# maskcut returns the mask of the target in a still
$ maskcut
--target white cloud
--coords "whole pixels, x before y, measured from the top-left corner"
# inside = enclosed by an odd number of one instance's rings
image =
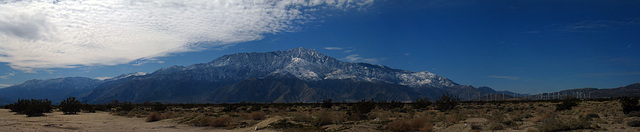
[[[187,1],[142,1],[130,0],[114,1],[102,0],[70,1],[62,0],[57,2],[45,1],[20,1],[0,2],[0,62],[6,62],[13,68],[29,72],[35,69],[60,68],[71,68],[81,66],[110,65],[125,64],[138,59],[146,59],[169,55],[171,53],[194,51],[212,47],[220,47],[230,44],[262,39],[264,34],[270,34],[282,32],[295,31],[299,24],[318,18],[312,14],[314,10],[331,8],[341,10],[356,9],[360,10],[369,6],[373,1],[353,1],[339,0],[317,1],[293,0],[271,1],[241,1],[235,0],[223,1],[199,0]]]
[[[0,84],[0,88],[5,88],[10,86],[14,86],[10,84]]]
[[[352,54],[344,58],[345,60],[353,62],[365,62],[369,63],[376,64],[378,63],[380,59],[376,58],[365,58],[361,57],[357,54]]]
[[[492,78],[504,79],[515,80],[519,80],[520,78],[521,77],[506,76],[486,76]]]
[[[15,76],[15,72],[13,71],[10,73],[8,73],[4,75],[0,76],[0,78],[5,79],[7,79],[12,76]]]
[[[95,79],[102,80],[110,79],[114,77],[95,77]]]
[[[341,47],[324,47],[324,49],[329,50],[343,50],[343,48]]]

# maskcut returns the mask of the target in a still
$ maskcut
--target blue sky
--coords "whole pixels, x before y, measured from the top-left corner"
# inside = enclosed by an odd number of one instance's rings
[[[68,1],[44,4],[46,8],[20,8],[33,3],[0,3],[0,9],[9,11],[0,15],[0,33],[0,86],[18,84],[31,79],[42,79],[72,76],[99,78],[134,72],[152,72],[157,69],[174,65],[188,65],[208,62],[223,55],[241,52],[264,52],[301,47],[316,49],[322,53],[349,62],[366,62],[413,71],[428,71],[451,79],[460,84],[491,87],[497,90],[507,90],[522,93],[554,92],[564,89],[589,87],[612,88],[640,82],[640,7],[640,1],[451,1],[447,0],[425,1],[399,1],[391,0],[350,2],[332,1],[300,1],[296,2],[288,1],[237,3],[181,3],[177,2],[141,3],[119,7],[89,10],[69,14],[66,8],[114,4],[123,3],[75,3]],[[214,8],[203,8],[189,5],[204,5]],[[140,8],[147,9],[151,12],[142,12]],[[129,17],[140,18],[133,22]]]

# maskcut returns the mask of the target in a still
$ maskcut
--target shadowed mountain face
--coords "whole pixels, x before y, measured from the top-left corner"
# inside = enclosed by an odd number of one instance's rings
[[[487,87],[480,89],[466,85],[459,85],[448,79],[426,71],[416,72],[390,68],[385,66],[362,63],[353,63],[343,62],[329,56],[324,55],[312,49],[297,48],[287,50],[262,53],[239,53],[220,57],[208,63],[204,63],[187,66],[174,66],[160,69],[150,74],[134,73],[103,81],[86,78],[94,83],[83,85],[87,91],[74,90],[83,94],[74,94],[82,97],[92,103],[105,103],[114,100],[139,102],[152,101],[179,103],[191,103],[254,102],[317,102],[327,99],[332,99],[336,101],[355,101],[365,99],[407,101],[419,98],[428,97],[434,99],[445,91],[456,95],[467,94],[461,98],[471,98],[497,92]],[[49,86],[43,83],[40,87],[19,87],[13,86],[9,88],[26,90]]]
[[[89,78],[81,77],[67,77],[65,78],[60,78],[44,80],[30,80],[20,84],[5,88],[0,89],[0,104],[6,104],[11,103],[17,101],[18,98],[27,99],[33,98],[37,99],[41,99],[46,98],[53,101],[54,104],[58,103],[63,100],[69,97],[79,97],[86,93],[90,91],[98,85],[104,81]]]

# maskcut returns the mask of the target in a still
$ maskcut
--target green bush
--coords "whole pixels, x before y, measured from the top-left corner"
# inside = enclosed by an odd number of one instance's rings
[[[82,104],[74,97],[69,97],[61,102],[59,106],[61,111],[63,111],[64,114],[77,114],[75,113],[80,112],[80,108],[82,108]]]
[[[447,93],[443,93],[442,96],[437,99],[435,103],[437,109],[441,111],[447,111],[452,110],[459,104],[460,100],[460,98],[454,96]]]

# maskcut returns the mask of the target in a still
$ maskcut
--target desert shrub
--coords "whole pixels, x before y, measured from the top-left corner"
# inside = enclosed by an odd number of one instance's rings
[[[372,111],[372,110],[375,106],[375,102],[372,100],[367,101],[363,100],[362,100],[358,102],[353,104],[353,105],[347,112],[348,115],[350,116],[354,116],[354,115],[358,116],[358,120],[361,119],[366,119],[366,114],[367,114]]]
[[[500,123],[490,123],[488,127],[488,129],[493,130],[503,130],[504,128],[504,126]]]
[[[80,111],[82,111],[88,113],[95,113],[96,109],[92,105],[88,104],[87,103],[85,100],[84,102],[81,106]]]
[[[230,125],[232,120],[231,117],[225,116],[221,116],[223,117],[215,118],[213,121],[209,122],[209,125],[215,127],[225,127]]]
[[[397,132],[419,131],[430,131],[433,129],[433,125],[427,118],[421,117],[417,117],[419,118],[406,119],[402,119],[396,120],[388,124],[388,127],[390,131]]]
[[[18,101],[14,103],[9,105],[11,111],[16,112],[18,113],[16,114],[25,114],[30,117],[33,116],[42,116],[44,112],[45,113],[47,112],[51,112],[52,107],[51,105],[51,101],[47,99],[29,99],[31,100],[23,99],[19,99]]]
[[[638,98],[623,97],[618,100],[622,105],[623,111],[624,114],[628,114],[633,111],[640,111],[640,106],[638,106]]]
[[[313,120],[312,116],[305,114],[296,112],[294,113],[289,114],[291,115],[291,120],[298,122],[307,122],[309,123],[313,121]]]
[[[327,110],[322,110],[324,111],[319,112],[313,120],[312,124],[316,126],[320,126],[327,125],[333,123],[333,119],[334,119],[332,115],[331,111]]]
[[[209,126],[209,123],[214,121],[212,120],[216,119],[214,117],[204,116],[196,116],[198,117],[189,116],[193,118],[194,119],[189,122],[191,123],[195,126],[201,127],[202,126]]]
[[[160,118],[163,119],[168,119],[175,118],[181,116],[185,117],[183,116],[185,115],[181,115],[175,112],[171,111],[169,112],[168,112],[160,114]]]
[[[158,112],[154,112],[150,114],[149,114],[146,119],[147,122],[152,122],[161,120],[160,114]]]
[[[391,101],[389,102],[385,101],[381,101],[376,103],[375,103],[377,108],[384,110],[396,110],[401,111],[403,110],[399,108],[402,108],[404,105],[404,103],[399,101]]]
[[[236,111],[239,106],[238,105],[230,104],[223,103],[222,106],[224,107],[222,111],[223,112],[229,112]]]
[[[295,124],[288,121],[289,120],[283,119],[285,120],[280,120],[272,123],[267,127],[280,130],[285,130],[286,132],[287,128],[289,130],[304,130],[304,125],[299,124]]]
[[[332,99],[327,99],[329,100],[323,100],[321,106],[323,108],[331,108],[333,106]]]
[[[160,102],[156,102],[151,106],[153,107],[151,107],[153,111],[162,111],[166,110],[167,106],[163,104]]]
[[[444,121],[447,122],[455,124],[462,120],[462,118],[463,118],[461,114],[457,113],[453,113],[449,115],[445,115],[445,117]]]
[[[577,118],[573,118],[561,120],[554,118],[550,118],[544,119],[540,125],[539,124],[538,129],[542,132],[547,132],[566,131],[584,129],[593,129],[590,122],[589,118],[585,117],[579,117]]]
[[[202,116],[193,120],[195,126],[204,126],[221,127],[225,127],[231,124],[231,117],[226,116],[218,117],[218,118],[206,116],[202,117]]]
[[[640,127],[640,120],[635,120],[627,122],[627,125],[631,127]]]
[[[320,127],[318,126],[323,126],[325,125],[341,123],[346,115],[343,114],[345,113],[334,112],[330,110],[322,110],[316,114],[311,122],[311,124]]]
[[[116,106],[116,111],[130,111],[134,109],[135,107],[133,103],[131,102],[127,102],[119,103],[116,101],[118,100],[114,101],[116,103],[117,107]]]
[[[441,111],[447,111],[452,110],[459,104],[460,100],[460,98],[454,96],[447,93],[443,93],[442,96],[438,97],[438,98],[435,103],[437,109]]]
[[[51,103],[51,101],[47,99],[31,99],[31,103],[26,109],[24,114],[25,114],[28,116],[42,116],[44,112],[45,113],[51,112],[52,108]]]
[[[393,132],[406,132],[410,131],[410,126],[407,120],[396,120],[388,124],[389,130]]]
[[[258,105],[252,105],[248,111],[254,112],[259,111],[263,110],[262,109],[262,107]]]
[[[262,120],[266,118],[265,113],[261,111],[256,111],[254,112],[253,112],[249,114],[249,118],[253,120]]]
[[[493,111],[495,112],[491,112],[490,116],[486,117],[486,120],[487,118],[490,122],[499,123],[503,122],[505,118],[504,114],[498,111]]]
[[[471,124],[471,130],[478,130],[478,131],[482,130],[482,126],[479,124],[473,123],[475,124]]]
[[[578,105],[580,101],[580,99],[573,97],[569,98],[566,98],[562,100],[562,103],[558,104],[556,104],[556,110],[560,111],[567,110],[571,110],[572,108],[573,107]]]
[[[75,97],[70,97],[62,101],[61,102],[59,106],[61,111],[63,111],[64,114],[77,114],[75,113],[80,112],[80,107],[81,109],[82,105]]]
[[[415,100],[414,100],[413,104],[413,108],[418,109],[425,109],[429,107],[427,106],[429,106],[433,103],[427,98],[429,97],[426,97],[422,99],[419,98]]]
[[[594,113],[589,113],[591,114],[587,114],[586,117],[593,118],[600,118],[600,116],[599,115]]]

